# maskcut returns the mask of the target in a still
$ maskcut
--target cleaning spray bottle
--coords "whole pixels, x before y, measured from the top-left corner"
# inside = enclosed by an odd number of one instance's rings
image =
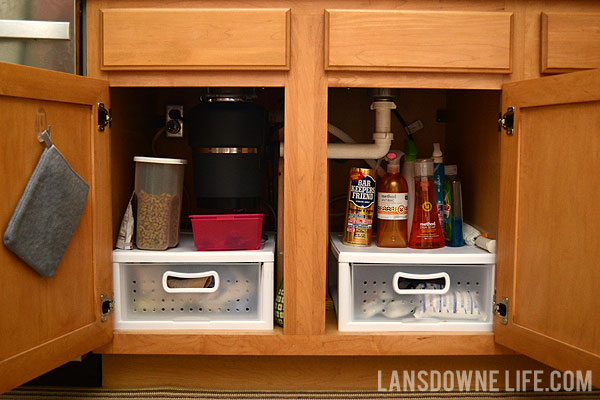
[[[439,218],[442,229],[444,232],[444,225],[445,221],[443,211],[444,206],[444,202],[443,187],[445,178],[444,176],[444,172],[443,155],[439,143],[433,143],[433,151],[432,155],[433,161],[433,177],[435,188],[436,205]]]
[[[388,161],[387,170],[387,174],[377,183],[377,232],[376,243],[378,247],[395,248],[407,247],[408,241],[407,225],[408,213],[408,186],[406,181],[400,173],[400,160],[402,153],[391,152],[386,155]]]
[[[452,247],[459,247],[464,245],[462,225],[463,227],[462,214],[462,200],[461,183],[457,171],[457,165],[445,165],[445,180],[443,185],[444,203],[444,224],[443,228],[446,245]]]
[[[410,234],[409,247],[417,249],[430,249],[444,247],[445,242],[439,218],[435,204],[435,189],[433,179],[433,160],[429,159],[419,159],[415,161],[415,206],[412,229]]]
[[[408,230],[408,237],[410,237],[414,212],[415,192],[414,176],[415,170],[414,166],[417,154],[417,149],[414,140],[409,140],[405,142],[405,158],[402,169],[402,174],[406,181],[408,186],[408,218],[407,222]]]

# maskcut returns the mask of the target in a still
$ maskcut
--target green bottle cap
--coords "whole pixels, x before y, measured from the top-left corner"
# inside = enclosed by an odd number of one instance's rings
[[[415,161],[417,156],[417,150],[415,142],[412,140],[408,140],[406,141],[405,142],[405,157],[406,161]]]

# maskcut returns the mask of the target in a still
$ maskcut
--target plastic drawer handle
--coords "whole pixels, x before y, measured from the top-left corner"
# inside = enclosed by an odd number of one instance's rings
[[[430,274],[417,274],[401,272],[394,273],[393,282],[393,287],[394,291],[398,294],[404,295],[419,294],[444,294],[448,292],[450,288],[450,279],[449,275],[445,272],[434,273]],[[398,285],[398,279],[401,278],[417,280],[429,280],[443,278],[445,281],[444,288],[440,289],[400,289]]]
[[[167,271],[163,274],[162,281],[163,289],[169,293],[212,293],[218,290],[220,282],[219,276],[216,271],[210,271],[195,273],[187,273],[171,271]],[[200,278],[209,277],[213,277],[214,283],[213,287],[207,288],[172,288],[168,286],[167,281],[169,277],[188,279]]]

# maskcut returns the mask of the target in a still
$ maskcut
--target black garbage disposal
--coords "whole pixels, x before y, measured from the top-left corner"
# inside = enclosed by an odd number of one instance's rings
[[[201,103],[188,112],[185,123],[193,153],[194,185],[198,207],[219,210],[243,210],[257,207],[262,191],[262,184],[264,175],[262,158],[268,129],[268,114],[264,108],[253,103],[250,96],[241,90],[213,90],[203,97]]]

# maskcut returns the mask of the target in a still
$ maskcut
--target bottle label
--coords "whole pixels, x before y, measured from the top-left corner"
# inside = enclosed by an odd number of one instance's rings
[[[350,192],[349,201],[357,207],[362,208],[367,208],[372,206],[375,200],[376,183],[372,176],[367,175],[363,175],[355,179],[351,175]]]
[[[390,220],[408,220],[408,193],[378,193],[377,216],[379,219]]]

